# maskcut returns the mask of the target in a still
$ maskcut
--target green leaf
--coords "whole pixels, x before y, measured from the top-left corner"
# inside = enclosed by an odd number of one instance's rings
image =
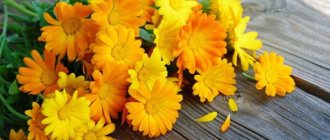
[[[18,102],[20,100],[21,100],[22,97],[21,94],[15,94],[17,95],[12,95],[8,96],[8,99],[7,97],[6,101],[8,104],[12,104]]]
[[[14,81],[10,86],[8,92],[10,95],[15,95],[19,93],[18,86],[18,84],[16,80],[14,80]]]
[[[153,34],[149,33],[144,29],[140,29],[140,34],[141,38],[148,42],[149,42],[153,43],[155,36]]]

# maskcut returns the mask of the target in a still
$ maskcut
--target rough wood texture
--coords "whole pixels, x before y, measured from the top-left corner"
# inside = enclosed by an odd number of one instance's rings
[[[243,5],[245,9],[245,15],[251,16],[252,20],[249,25],[248,30],[258,31],[260,37],[264,43],[263,51],[274,51],[282,55],[286,58],[286,63],[294,67],[293,73],[298,86],[293,94],[288,95],[285,97],[269,97],[265,96],[264,91],[257,91],[254,86],[254,82],[248,81],[238,74],[237,77],[239,111],[236,113],[230,113],[226,102],[222,96],[217,97],[214,102],[206,104],[199,103],[199,99],[192,96],[190,91],[185,90],[180,116],[172,131],[166,135],[157,139],[330,139],[330,95],[330,14],[330,1],[324,0],[243,0]],[[147,139],[139,133],[133,132],[126,126],[114,135],[120,139]],[[215,121],[208,123],[198,123],[193,120],[211,111],[217,111],[219,114]],[[230,129],[225,133],[220,133],[219,128],[228,113],[232,114],[232,121]]]

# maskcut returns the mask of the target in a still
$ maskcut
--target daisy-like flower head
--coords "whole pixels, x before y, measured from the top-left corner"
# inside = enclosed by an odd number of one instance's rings
[[[78,130],[78,134],[75,136],[74,140],[115,140],[111,137],[106,135],[112,134],[111,133],[115,130],[115,124],[111,123],[112,124],[105,124],[107,123],[103,120],[105,119],[100,119],[97,123],[96,125],[94,121],[92,121],[92,120],[87,123],[81,128]]]
[[[58,55],[62,58],[66,55],[68,56],[68,60],[72,61],[76,59],[77,55],[87,49],[90,43],[94,41],[96,32],[97,32],[98,28],[96,24],[94,24],[92,20],[86,18],[92,13],[92,9],[88,6],[84,6],[83,4],[78,2],[73,5],[63,2],[58,2],[54,8],[54,12],[57,18],[57,20],[52,17],[47,13],[44,13],[44,17],[47,22],[52,25],[46,26],[41,28],[42,32],[41,36],[40,36],[39,40],[46,42],[45,48],[53,52]]]
[[[118,114],[124,107],[126,100],[127,90],[129,84],[127,80],[129,78],[127,66],[120,64],[113,63],[110,65],[104,65],[101,72],[97,70],[94,71],[92,75],[94,80],[90,83],[90,88],[92,92],[91,94],[87,94],[84,96],[92,102],[90,109],[91,109],[91,116],[94,121],[97,121],[102,118],[106,120],[108,123],[112,123],[110,117],[116,119],[118,118]]]
[[[97,4],[94,4],[94,2],[91,2],[94,13],[92,14],[92,18],[97,24],[101,26],[101,28],[106,28],[111,25],[123,25],[129,28],[135,29],[134,30],[135,34],[139,35],[139,27],[144,25],[146,21],[142,18],[143,12],[142,7],[134,0],[104,0],[101,2],[97,2]]]
[[[156,79],[161,78],[165,79],[167,77],[167,73],[166,69],[165,64],[161,59],[161,56],[158,48],[155,48],[150,58],[147,54],[145,54],[142,61],[136,63],[135,69],[131,69],[127,72],[130,74],[130,78],[127,80],[132,83],[130,87],[131,88],[137,88],[139,87],[139,83],[144,82],[148,85],[148,86],[153,84],[154,83]]]
[[[9,140],[26,140],[27,139],[25,135],[23,130],[21,129],[19,129],[16,133],[14,129],[11,129],[10,132],[9,136]]]
[[[88,91],[89,85],[89,81],[85,81],[85,77],[84,76],[80,76],[76,77],[77,76],[73,73],[72,73],[69,75],[63,72],[60,72],[58,82],[59,90],[61,90],[65,89],[68,94],[73,95],[73,94],[77,89],[78,93],[78,97],[79,97],[85,94],[89,93],[89,89]]]
[[[26,115],[30,117],[30,118],[27,123],[28,123],[29,126],[28,131],[29,129],[28,140],[35,140],[33,139],[40,140],[48,140],[48,137],[46,136],[44,131],[45,125],[40,122],[46,117],[41,113],[41,109],[39,104],[35,102],[33,102],[32,105],[32,109],[30,110],[26,110],[25,113]]]
[[[249,17],[244,17],[246,18],[243,18],[234,30],[234,38],[231,38],[230,41],[231,46],[234,48],[234,52],[232,60],[234,65],[237,66],[237,57],[239,57],[241,64],[243,70],[246,71],[249,69],[249,65],[251,65],[253,66],[255,59],[251,54],[251,53],[254,54],[256,53],[254,52],[262,47],[262,42],[261,40],[257,40],[258,33],[256,32],[252,32],[244,33],[247,26],[248,20],[249,22]]]
[[[156,43],[156,48],[159,48],[161,55],[162,58],[165,63],[165,64],[169,65],[171,61],[173,61],[175,57],[173,54],[174,50],[177,46],[178,42],[179,41],[177,37],[179,33],[181,28],[183,25],[178,22],[175,20],[166,20],[164,19],[159,26],[155,29],[154,28],[154,33],[156,37],[154,41],[155,45]]]
[[[284,65],[284,59],[281,55],[276,55],[276,53],[272,52],[270,53],[266,52],[258,58],[260,62],[256,62],[254,66],[255,78],[258,81],[256,85],[256,88],[260,90],[266,87],[266,95],[271,96],[275,96],[276,94],[280,96],[285,96],[287,92],[288,93],[291,93],[295,88],[295,83],[291,76],[292,69],[289,65]]]
[[[132,120],[132,126],[135,131],[139,130],[139,131],[143,132],[143,135],[147,135],[150,137],[156,137],[162,134],[166,134],[168,130],[172,130],[173,126],[178,116],[178,112],[181,108],[180,102],[182,101],[182,95],[178,94],[179,89],[177,85],[167,80],[162,80],[160,79],[155,81],[154,85],[151,87],[149,87],[145,84],[141,83],[138,90],[134,89],[130,89],[129,92],[130,95],[138,101],[134,102],[128,102],[125,106],[129,114],[128,113],[127,119]]]
[[[107,64],[114,62],[127,65],[130,69],[134,67],[136,62],[140,61],[143,57],[144,51],[141,47],[142,42],[140,41],[142,40],[136,40],[135,37],[134,32],[132,29],[124,27],[125,26],[112,26],[100,31],[99,31],[98,35],[97,33],[98,39],[97,38],[96,43],[93,47],[94,55],[92,61],[96,66],[100,68],[103,65],[109,63]]]
[[[66,67],[62,64],[59,61],[56,65],[56,59],[55,54],[48,51],[44,50],[44,60],[41,56],[36,50],[32,50],[31,54],[33,59],[25,57],[23,60],[27,67],[20,67],[18,71],[17,79],[20,84],[22,84],[22,85],[19,89],[23,92],[29,93],[34,95],[39,93],[43,91],[45,95],[52,93],[58,88],[57,81],[58,77],[58,73],[62,71],[62,72],[67,73],[68,71]]]
[[[210,4],[211,12],[218,16],[217,17],[217,18],[220,22],[227,30],[228,31],[229,29],[227,28],[232,28],[236,27],[238,23],[239,23],[243,13],[243,8],[241,5],[241,1],[239,0],[210,0]]]
[[[161,8],[159,8],[159,14],[164,16],[165,19],[171,19],[181,23],[181,24],[185,24],[189,17],[192,11],[192,8],[198,5],[198,2],[197,2],[193,0],[156,0],[156,5]]]
[[[215,97],[219,95],[219,92],[227,96],[235,94],[236,88],[234,85],[235,83],[236,85],[234,68],[232,67],[231,63],[227,63],[227,59],[223,59],[219,64],[208,69],[204,72],[200,72],[200,74],[194,77],[197,82],[194,84],[193,89],[193,93],[194,95],[198,95],[200,97],[200,101],[203,102],[207,99],[211,103]]]
[[[76,130],[81,127],[91,119],[89,115],[90,111],[89,107],[90,103],[85,97],[77,97],[77,90],[71,98],[65,91],[59,92],[61,91],[55,91],[55,96],[51,98],[45,98],[42,105],[42,113],[45,117],[41,123],[47,125],[44,130],[46,135],[51,135],[51,139],[67,139],[72,138],[76,135]]]
[[[226,37],[225,29],[215,20],[215,16],[211,15],[207,16],[207,15],[200,12],[196,12],[190,18],[187,25],[183,26],[179,34],[179,43],[177,48],[175,48],[174,53],[175,56],[179,55],[179,59],[183,62],[183,66],[188,69],[191,74],[195,73],[196,70],[201,70],[203,71],[212,66],[216,64],[220,58],[227,52],[226,47],[226,43],[224,40]]]

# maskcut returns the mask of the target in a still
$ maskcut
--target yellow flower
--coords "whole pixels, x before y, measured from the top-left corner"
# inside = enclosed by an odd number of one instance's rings
[[[156,80],[153,87],[147,87],[147,84],[141,83],[138,90],[134,89],[130,89],[129,92],[130,95],[138,101],[134,102],[127,102],[126,106],[128,113],[127,119],[132,120],[133,129],[136,131],[138,130],[142,132],[143,130],[143,135],[147,135],[150,137],[156,137],[162,134],[163,136],[168,130],[172,130],[174,124],[178,116],[178,112],[181,108],[180,102],[182,101],[182,95],[178,94],[179,89],[177,85],[167,80]]]
[[[156,5],[161,8],[159,8],[159,14],[164,16],[165,19],[171,19],[181,23],[181,24],[185,24],[189,17],[192,11],[192,8],[198,5],[198,4],[196,1],[192,0],[156,0]]]
[[[226,44],[224,40],[226,36],[224,28],[215,20],[215,16],[211,15],[207,16],[207,15],[200,12],[196,12],[189,20],[187,25],[183,26],[179,34],[179,43],[177,48],[175,48],[174,53],[175,56],[179,55],[178,62],[182,62],[183,66],[188,69],[191,74],[195,73],[196,70],[200,70],[204,71],[210,67],[217,64],[218,60],[227,52],[226,48]]]
[[[230,45],[234,48],[234,52],[232,60],[234,65],[237,66],[237,57],[241,58],[240,59],[241,65],[243,70],[246,71],[249,69],[249,65],[251,65],[253,66],[255,59],[251,54],[251,53],[254,54],[256,53],[254,52],[262,47],[262,41],[256,39],[258,35],[258,33],[256,32],[252,32],[244,33],[247,26],[248,20],[249,22],[249,17],[244,17],[246,18],[243,18],[234,30],[234,38],[231,39],[232,43],[232,45]]]
[[[10,131],[9,140],[27,140],[27,139],[22,129],[19,129],[18,133],[17,131],[16,133],[14,129],[11,129]]]
[[[92,74],[94,81],[91,82],[90,87],[92,94],[87,94],[84,96],[92,102],[90,107],[91,113],[90,115],[94,121],[98,121],[101,118],[106,119],[107,123],[111,123],[110,117],[117,119],[118,117],[118,113],[123,110],[126,99],[128,84],[129,84],[127,80],[129,76],[128,75],[128,70],[125,65],[121,65],[114,63],[110,65],[105,65],[102,69],[102,73],[96,69]]]
[[[84,76],[80,76],[76,77],[74,73],[72,73],[69,75],[63,72],[61,72],[58,74],[59,76],[58,82],[59,90],[65,89],[68,94],[73,95],[74,91],[78,90],[78,97],[79,97],[89,92],[88,87],[89,89],[89,81],[85,81],[85,77]]]
[[[92,20],[86,18],[93,12],[89,6],[85,6],[81,3],[78,2],[73,5],[63,2],[58,2],[54,8],[54,12],[58,20],[57,20],[52,17],[47,13],[44,13],[44,17],[47,22],[52,25],[46,26],[41,28],[42,32],[41,36],[39,40],[46,42],[45,48],[53,52],[57,55],[59,55],[61,60],[67,53],[68,61],[74,61],[77,55],[87,49],[90,43],[94,41],[98,26],[94,24]]]
[[[109,136],[107,136],[115,130],[115,126],[113,123],[109,124],[105,124],[107,123],[103,120],[105,119],[100,119],[97,123],[96,125],[94,121],[92,121],[92,120],[85,124],[83,127],[78,130],[78,134],[75,136],[74,140],[115,140]]]
[[[239,0],[210,0],[210,7],[212,11],[212,13],[216,14],[218,19],[223,26],[227,29],[229,30],[231,30],[227,28],[235,28],[240,21],[241,18],[243,13],[243,9],[241,5],[241,1]]]
[[[26,115],[30,117],[30,118],[27,123],[28,123],[29,126],[28,131],[29,129],[28,140],[35,140],[33,139],[40,140],[48,140],[48,138],[45,134],[44,131],[45,125],[44,125],[40,122],[46,117],[41,113],[41,109],[39,104],[35,102],[33,102],[32,105],[32,109],[30,110],[26,110],[25,113]]]
[[[43,91],[45,95],[52,93],[58,88],[57,81],[59,72],[63,72],[67,73],[68,71],[66,67],[62,64],[59,61],[56,65],[56,59],[55,54],[48,51],[44,50],[44,60],[41,56],[36,50],[32,50],[31,54],[33,59],[33,60],[29,58],[25,57],[23,60],[27,67],[20,67],[18,71],[19,74],[16,77],[18,81],[22,85],[19,89],[24,92],[29,92],[29,93],[34,95],[38,94]]]
[[[135,0],[103,0],[101,3],[96,0],[92,1],[91,0],[92,8],[95,11],[92,15],[92,19],[99,25],[104,28],[106,28],[111,25],[123,25],[134,30],[135,34],[139,35],[139,27],[143,25],[144,25],[145,21],[142,17],[143,13],[142,7],[138,4],[137,4]],[[97,3],[98,4],[94,4],[94,1]]]
[[[291,93],[295,88],[295,83],[291,76],[292,69],[290,66],[284,65],[284,59],[281,55],[276,55],[276,53],[272,52],[270,53],[266,52],[258,58],[260,62],[256,62],[254,66],[255,78],[258,81],[256,85],[256,88],[260,90],[266,87],[266,95],[271,96],[275,96],[276,94],[281,96],[285,96],[286,92]]]
[[[44,130],[46,135],[51,135],[51,139],[66,139],[73,138],[75,135],[76,129],[82,127],[84,123],[88,122],[90,120],[89,115],[90,111],[89,107],[90,103],[86,98],[82,97],[78,98],[77,95],[77,90],[71,98],[65,91],[59,92],[61,91],[55,91],[55,96],[51,98],[45,98],[42,105],[42,114],[45,115],[45,119],[42,120],[42,124],[48,125]]]
[[[155,48],[150,58],[147,54],[145,54],[142,61],[136,63],[135,69],[131,69],[127,72],[130,74],[130,78],[127,80],[132,83],[130,87],[131,88],[135,88],[135,89],[139,87],[139,83],[143,82],[150,86],[154,83],[156,79],[160,78],[165,79],[167,76],[167,71],[165,65],[165,64],[161,59],[160,53],[158,48]]]
[[[203,102],[207,99],[210,102],[214,101],[213,100],[219,93],[220,92],[227,96],[235,94],[236,88],[234,85],[235,83],[236,85],[234,68],[232,67],[231,63],[227,63],[227,59],[223,59],[219,64],[208,69],[204,72],[200,72],[200,74],[194,77],[197,82],[194,84],[193,89],[193,93],[194,95],[198,95],[200,97],[200,101]]]
[[[165,64],[169,65],[171,61],[173,61],[175,57],[173,54],[175,48],[177,47],[179,39],[178,41],[177,37],[179,33],[180,31],[180,30],[183,25],[178,22],[175,20],[165,20],[165,18],[155,30],[154,28],[154,33],[156,37],[154,41],[155,45],[156,43],[156,48],[159,48],[161,55],[162,58],[165,63]]]
[[[156,29],[163,20],[163,18],[160,14],[159,16],[159,13],[156,9],[151,17],[151,19],[150,24],[146,24],[145,27],[147,30],[154,30],[155,27]]]
[[[98,39],[97,38],[96,43],[93,47],[94,55],[92,61],[92,62],[96,64],[97,67],[102,67],[102,65],[107,64],[114,62],[127,65],[130,69],[134,67],[136,62],[140,61],[143,57],[144,51],[141,47],[142,42],[140,41],[142,40],[136,40],[135,37],[134,32],[132,29],[124,27],[125,26],[117,26],[115,27],[109,27],[103,30],[99,31],[98,35],[97,33]]]

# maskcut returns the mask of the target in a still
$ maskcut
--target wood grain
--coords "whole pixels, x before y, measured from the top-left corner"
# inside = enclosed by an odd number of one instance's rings
[[[197,97],[194,97],[189,89],[184,90],[184,99],[180,116],[172,131],[166,135],[156,139],[330,139],[330,95],[330,14],[330,1],[324,0],[243,0],[243,4],[245,11],[245,15],[251,16],[251,21],[248,27],[248,30],[258,31],[264,45],[261,51],[274,51],[284,56],[286,60],[285,63],[291,65],[294,69],[293,73],[298,87],[293,93],[283,97],[271,97],[265,96],[264,91],[259,91],[255,89],[254,82],[248,81],[239,74],[237,75],[238,99],[238,103],[239,109],[237,113],[231,113],[223,96],[217,97],[215,101],[211,103],[202,104]],[[146,139],[140,133],[134,132],[126,127],[115,134],[120,139]],[[215,121],[208,123],[198,123],[193,120],[211,111],[217,111],[219,114]],[[220,133],[219,128],[228,113],[232,114],[232,121],[230,129],[225,133]]]

